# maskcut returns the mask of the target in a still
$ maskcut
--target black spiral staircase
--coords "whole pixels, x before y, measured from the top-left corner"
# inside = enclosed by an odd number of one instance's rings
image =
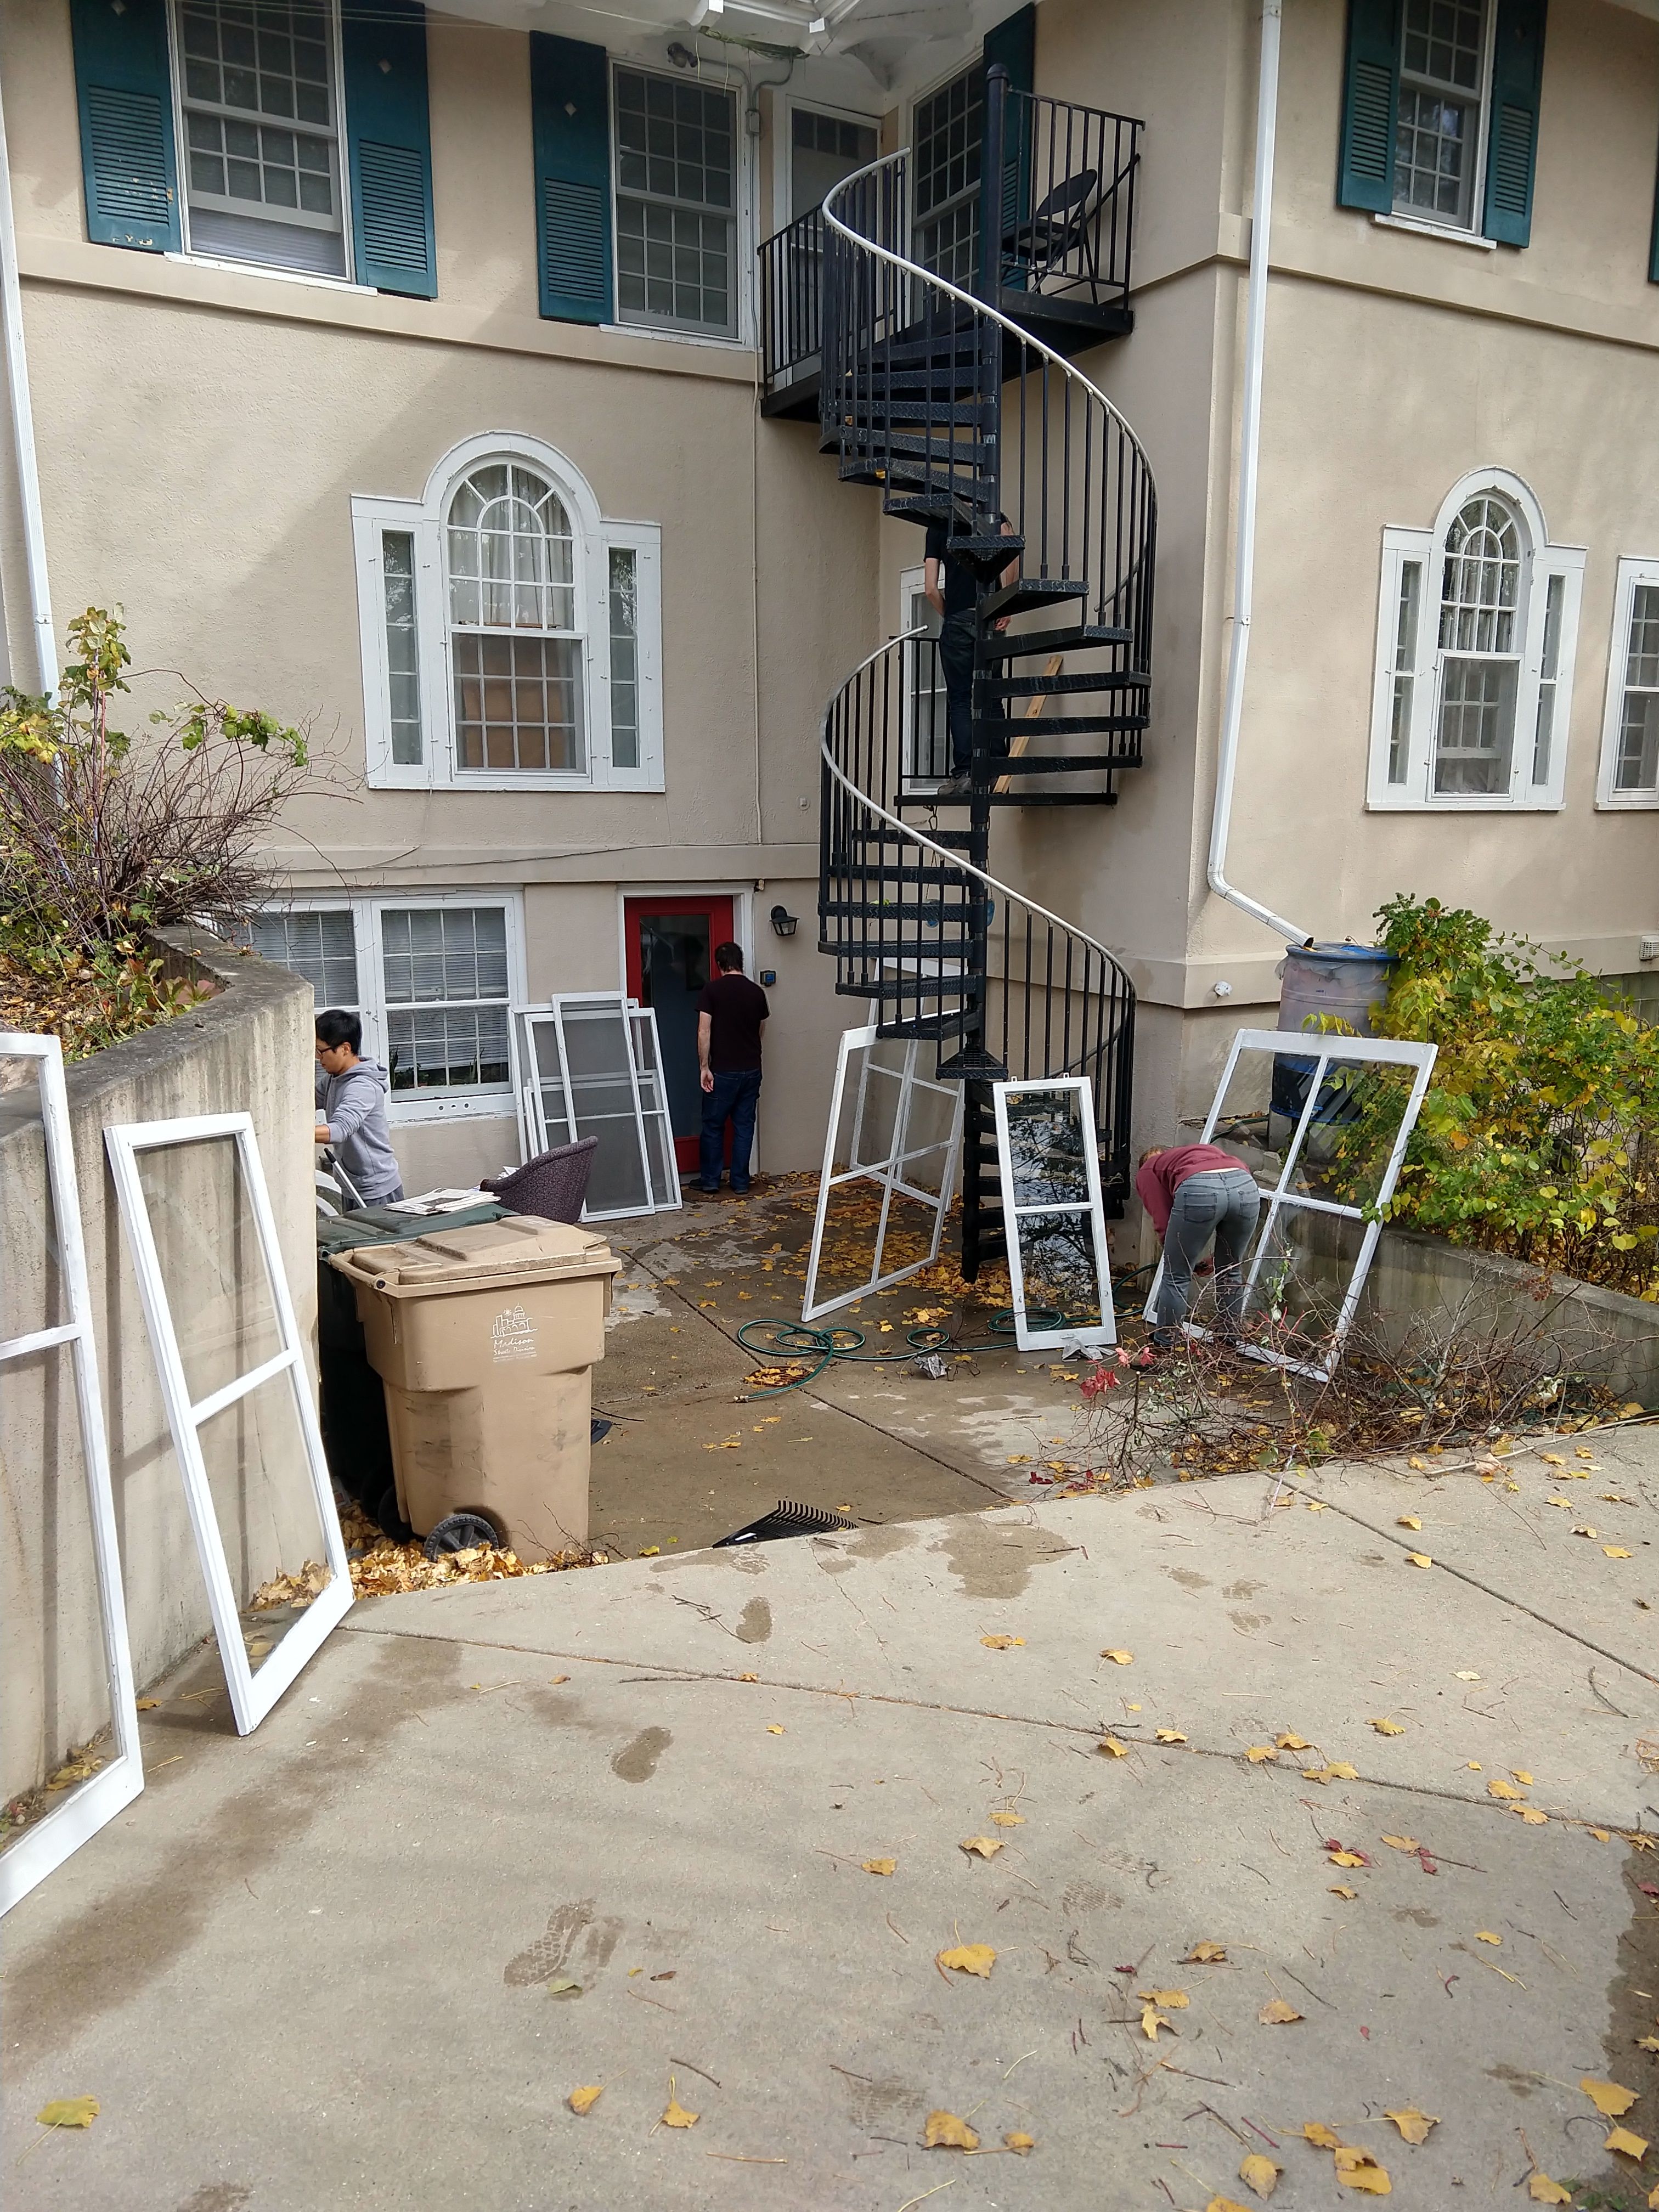
[[[997,809],[1112,806],[1121,774],[1139,765],[1149,698],[1156,517],[1153,478],[1139,441],[1112,404],[1050,340],[1078,349],[1127,330],[1128,214],[1139,125],[1012,90],[996,68],[988,76],[980,215],[980,297],[949,283],[910,258],[913,228],[908,154],[890,155],[838,185],[823,205],[817,392],[821,440],[845,479],[879,489],[885,514],[946,528],[951,557],[976,574],[971,769],[965,793],[943,792],[936,648],[920,629],[895,639],[863,662],[830,702],[823,727],[819,948],[837,961],[836,991],[877,1005],[881,1035],[937,1042],[939,1075],[963,1082],[963,1274],[1006,1250],[989,1085],[1000,1078],[1090,1077],[1108,1209],[1119,1213],[1128,1186],[1134,992],[1105,946],[988,871],[991,820]],[[1077,165],[1079,147],[1105,146],[1109,125],[1119,167]]]

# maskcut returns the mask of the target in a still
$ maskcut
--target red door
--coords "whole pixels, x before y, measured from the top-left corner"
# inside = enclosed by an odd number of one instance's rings
[[[693,895],[627,899],[623,913],[629,994],[655,1010],[678,1165],[683,1173],[697,1170],[702,1110],[696,1042],[698,997],[712,975],[714,947],[733,938],[733,902],[729,896]]]

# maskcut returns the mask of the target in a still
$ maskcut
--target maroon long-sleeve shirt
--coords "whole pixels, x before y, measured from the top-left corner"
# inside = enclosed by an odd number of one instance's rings
[[[1242,1168],[1243,1164],[1237,1157],[1210,1145],[1197,1144],[1165,1150],[1141,1165],[1136,1178],[1136,1190],[1152,1218],[1160,1238],[1166,1233],[1174,1196],[1180,1185],[1194,1174]]]

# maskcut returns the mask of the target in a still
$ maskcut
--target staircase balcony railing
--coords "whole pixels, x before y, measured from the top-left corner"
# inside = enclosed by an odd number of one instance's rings
[[[816,207],[763,242],[758,250],[759,320],[763,374],[769,389],[787,384],[817,365],[822,332],[823,230],[822,210]]]

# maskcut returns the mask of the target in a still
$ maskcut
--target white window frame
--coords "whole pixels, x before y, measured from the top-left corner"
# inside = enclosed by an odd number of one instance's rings
[[[1659,557],[1623,556],[1619,560],[1596,798],[1596,808],[1607,811],[1653,810],[1659,807],[1659,789],[1622,791],[1616,787],[1615,778],[1621,738],[1630,636],[1635,592],[1638,586],[1659,586]]]
[[[620,304],[618,201],[622,197],[658,198],[622,185],[620,176],[621,146],[617,109],[617,79],[621,72],[683,85],[687,79],[645,59],[614,54],[611,58],[607,88],[611,163],[611,217],[613,258],[611,305],[615,321],[607,326],[629,335],[651,334],[672,339],[723,346],[751,346],[755,316],[754,281],[750,275],[756,245],[753,204],[756,166],[738,92],[748,89],[738,74],[716,68],[700,71],[690,82],[724,94],[732,104],[732,166],[731,317],[724,333],[646,315],[625,318]],[[671,202],[689,208],[694,204]]]
[[[585,477],[564,454],[534,435],[502,431],[471,437],[448,452],[434,469],[419,499],[354,494],[350,504],[357,583],[368,784],[370,788],[507,791],[664,791],[665,779],[661,629],[661,529],[658,523],[605,519]],[[553,484],[572,522],[575,556],[573,585],[576,628],[582,638],[583,769],[464,769],[458,766],[446,524],[450,499],[465,477],[491,461],[514,461],[535,470]],[[387,530],[410,533],[414,541],[423,758],[414,764],[392,761],[381,541]],[[633,550],[636,562],[639,757],[635,768],[617,767],[612,759],[609,607],[609,554],[613,547]]]
[[[879,157],[884,119],[879,114],[857,110],[832,101],[781,88],[775,98],[773,138],[773,187],[774,232],[786,228],[806,210],[795,207],[793,194],[793,113],[796,107],[874,131]]]
[[[105,1422],[61,1044],[58,1037],[0,1032],[0,1057],[35,1062],[47,1175],[48,1224],[56,1243],[65,1322],[0,1342],[0,1388],[6,1362],[55,1349],[66,1354],[72,1366],[84,1482],[97,1585],[104,1672],[111,1708],[111,1745],[94,1772],[66,1790],[52,1808],[0,1854],[0,1915],[9,1910],[142,1792],[143,1772]]]
[[[382,915],[390,909],[423,910],[443,907],[496,907],[505,911],[508,979],[504,1010],[526,999],[522,898],[520,890],[478,887],[439,891],[405,890],[360,894],[297,894],[270,903],[278,910],[348,912],[352,915],[364,1055],[388,1065],[389,1027],[384,980]],[[442,1121],[458,1118],[516,1120],[509,1051],[509,1079],[501,1085],[425,1094],[389,1093],[387,1115],[392,1126]]]
[[[1509,470],[1489,468],[1471,472],[1452,489],[1430,529],[1389,526],[1382,533],[1377,629],[1370,718],[1367,804],[1371,811],[1558,811],[1564,805],[1577,639],[1586,550],[1550,544],[1541,507],[1528,484]],[[1504,499],[1518,513],[1522,538],[1520,664],[1509,789],[1502,793],[1437,793],[1432,787],[1443,660],[1438,633],[1447,534],[1468,501],[1487,492]],[[1413,560],[1423,564],[1404,784],[1389,781],[1399,605],[1404,567]],[[1538,783],[1532,780],[1550,580],[1558,575],[1563,583],[1553,721],[1547,776]]]
[[[1468,219],[1459,220],[1409,203],[1402,204],[1393,198],[1396,146],[1391,143],[1389,151],[1391,202],[1389,222],[1461,238],[1479,237],[1483,233],[1490,141],[1498,0],[1479,0],[1482,9],[1482,50],[1478,89],[1471,95],[1477,106],[1477,130],[1472,155]],[[1403,17],[1402,14],[1401,57],[1403,87]]]
[[[336,187],[339,194],[343,269],[340,275],[292,268],[284,264],[228,255],[222,250],[197,249],[192,243],[188,131],[180,0],[167,0],[166,14],[181,237],[184,253],[166,257],[223,268],[263,271],[302,282],[373,294],[374,288],[357,285],[352,216],[349,152],[343,69],[340,0],[326,0],[331,46],[331,88],[334,104],[333,140],[336,155]],[[232,210],[251,222],[283,222],[283,212],[263,215],[251,204]],[[300,124],[297,119],[272,117],[271,126],[317,132],[317,126]],[[296,225],[323,230],[324,225]]]
[[[1002,1191],[1017,1348],[1021,1352],[1055,1349],[1069,1356],[1099,1356],[1118,1342],[1103,1207],[1092,1088],[1086,1076],[994,1081],[992,1086],[1000,1176]],[[1063,1321],[1057,1326],[1033,1324],[1027,1305],[1022,1224],[1027,1216],[1050,1216],[1070,1215],[1088,1223],[1095,1263],[1099,1311],[1098,1322]],[[1085,1174],[1083,1200],[1018,1200],[1008,1118],[1008,1096],[1036,1093],[1074,1099],[1078,1124],[1085,1133],[1081,1158]]]
[[[948,722],[948,701],[944,684],[943,671],[935,659],[939,682],[931,696],[935,700],[935,751],[941,716],[944,721],[943,739],[944,768],[937,779],[920,773],[915,765],[918,756],[915,708],[917,696],[917,676],[923,640],[913,639],[903,650],[901,710],[904,787],[920,793],[947,779],[951,773],[951,750]],[[902,569],[900,575],[899,636],[907,637],[912,628],[912,602],[924,592],[926,563]]]
[[[246,1112],[105,1127],[107,1152],[180,1471],[238,1733],[246,1735],[265,1717],[354,1602],[353,1585],[305,1358],[305,1343],[294,1308],[252,1119]],[[277,1353],[193,1403],[138,1167],[137,1153],[227,1139],[235,1143],[241,1188],[252,1213],[280,1342]],[[289,1384],[331,1578],[255,1674],[252,1668],[199,1436],[204,1424],[284,1375]]]

